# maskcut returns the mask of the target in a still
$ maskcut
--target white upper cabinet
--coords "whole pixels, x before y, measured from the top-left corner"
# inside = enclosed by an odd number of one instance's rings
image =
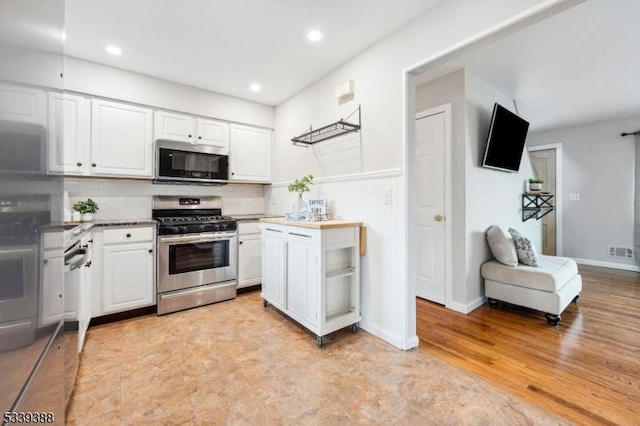
[[[190,116],[163,111],[155,111],[155,135],[154,139],[165,139],[186,142],[194,142],[194,138],[195,134],[194,129],[194,118]]]
[[[197,138],[196,142],[199,144],[204,144],[229,149],[229,124],[213,120],[208,119],[196,118],[196,132]]]
[[[162,139],[208,145],[225,148],[229,148],[229,125],[226,123],[204,118],[195,118],[191,116],[164,111],[155,111],[155,140]]]
[[[34,123],[45,125],[47,120],[46,107],[46,94],[41,90],[18,86],[0,85],[0,120]]]
[[[153,117],[152,110],[131,105],[95,99],[92,102],[91,167],[91,174],[95,176],[152,177]]]
[[[57,93],[49,93],[49,154],[48,167],[49,173],[58,173],[86,175],[90,173],[90,143],[91,131],[90,127],[91,113],[91,100],[76,95]]]
[[[234,181],[267,182],[271,181],[272,132],[271,130],[241,125],[231,124],[230,149],[230,180]]]

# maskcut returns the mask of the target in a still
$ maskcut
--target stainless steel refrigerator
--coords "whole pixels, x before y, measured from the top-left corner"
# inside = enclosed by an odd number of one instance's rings
[[[63,268],[50,269],[50,259],[64,260],[62,242],[62,198],[64,183],[62,176],[48,175],[47,166],[50,138],[47,101],[49,93],[63,90],[64,0],[0,0],[0,124],[0,378],[0,412],[3,424],[9,422],[65,424],[65,353],[70,350],[77,358],[77,343],[73,349],[72,334],[65,335],[63,296],[64,280]],[[59,228],[60,248],[52,247],[46,259],[43,255],[43,234]]]

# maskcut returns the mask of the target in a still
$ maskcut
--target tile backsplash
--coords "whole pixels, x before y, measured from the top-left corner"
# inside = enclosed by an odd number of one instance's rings
[[[96,220],[130,220],[151,218],[153,195],[170,195],[193,196],[215,195],[222,197],[222,214],[227,215],[260,214],[265,212],[264,185],[256,184],[231,184],[220,186],[181,185],[169,184],[154,184],[150,181],[129,179],[71,178],[64,178],[64,188],[69,194],[70,201],[72,205],[77,201],[91,198],[98,204],[99,210],[96,216]]]

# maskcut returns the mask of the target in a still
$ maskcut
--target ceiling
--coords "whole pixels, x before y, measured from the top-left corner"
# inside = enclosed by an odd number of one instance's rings
[[[429,9],[441,0],[324,0],[320,1],[304,0],[135,0],[66,0],[66,53],[71,56],[270,105],[277,105],[334,69],[366,48]],[[324,36],[321,42],[313,44],[305,36],[310,29],[320,30]],[[111,56],[105,49],[110,43],[123,49],[121,56]],[[257,93],[251,91],[250,84],[259,83],[263,89]]]
[[[640,0],[589,0],[559,14],[485,46],[474,49],[418,76],[416,82],[420,84],[454,70],[465,68],[515,99],[520,115],[529,121],[534,131],[624,116],[640,114],[640,31],[638,25],[640,14]]]

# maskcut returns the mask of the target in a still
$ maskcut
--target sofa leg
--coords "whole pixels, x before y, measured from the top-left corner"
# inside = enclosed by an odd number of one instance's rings
[[[548,313],[545,313],[545,316],[548,324],[554,326],[556,326],[559,322],[561,318],[559,315],[552,314]]]
[[[491,298],[488,298],[488,303],[490,307],[494,309],[498,308],[499,301],[495,299]]]
[[[577,295],[573,298],[572,303],[577,303],[578,300],[580,296],[579,294]]]

